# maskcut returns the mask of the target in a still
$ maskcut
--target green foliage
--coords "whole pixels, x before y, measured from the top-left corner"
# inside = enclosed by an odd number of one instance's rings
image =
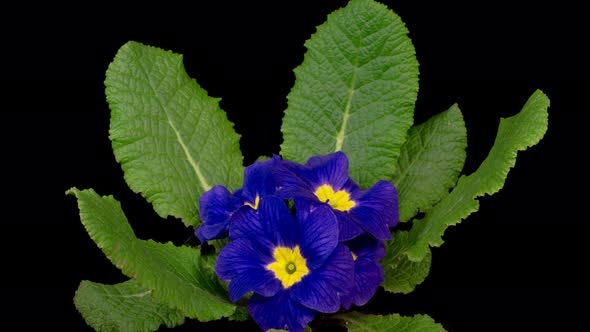
[[[510,169],[515,165],[517,152],[537,144],[547,130],[549,98],[538,89],[527,101],[520,113],[514,116],[501,120],[497,136],[493,146],[489,154],[477,170],[471,175],[461,177],[452,192],[432,208],[427,211],[423,219],[415,221],[409,235],[409,241],[414,244],[408,249],[407,254],[411,261],[421,261],[429,251],[429,246],[439,246],[443,243],[442,236],[447,227],[458,223],[479,208],[479,202],[476,198],[488,194],[494,194],[502,188]]]
[[[381,263],[384,269],[384,280],[381,285],[386,291],[394,293],[401,293],[406,294],[412,292],[416,286],[423,282],[429,273],[431,264],[431,253],[429,248],[423,260],[417,262],[411,261],[405,253],[413,243],[409,241],[408,232],[404,231],[398,231],[393,234],[393,241],[386,241],[386,255]]]
[[[350,176],[365,188],[382,179],[391,179],[401,146],[405,141],[408,128],[412,125],[414,105],[418,88],[418,66],[413,45],[407,35],[408,31],[399,17],[385,6],[370,0],[352,0],[347,6],[330,14],[326,22],[317,28],[317,32],[305,43],[307,50],[303,64],[295,69],[296,82],[288,97],[288,107],[284,116],[282,129],[284,141],[280,149],[284,158],[298,162],[304,162],[313,155],[322,155],[341,150],[347,154],[350,162]]]
[[[84,318],[88,325],[97,331],[155,331],[163,324],[168,327],[178,326],[184,323],[184,316],[180,311],[172,309],[154,300],[151,295],[152,290],[141,287],[133,280],[114,285],[106,285],[83,280],[75,294],[74,302],[78,310]]]
[[[211,269],[201,257],[200,251],[189,247],[177,247],[170,243],[164,244],[137,239],[128,223],[119,203],[111,196],[100,197],[92,190],[80,190],[73,188],[66,193],[77,196],[81,220],[88,233],[111,261],[126,275],[136,280],[141,287],[153,290],[152,294],[155,299],[168,306],[179,310],[188,317],[206,321],[232,316],[236,308],[227,298],[226,292]]]
[[[418,315],[411,317],[407,317],[396,314],[382,316],[376,315],[363,314],[355,312],[338,315],[336,318],[343,320],[347,327],[349,332],[378,332],[382,331],[409,332],[444,332],[445,330],[441,325],[437,323],[431,318],[425,315]]]
[[[236,189],[241,185],[243,175],[242,156],[239,147],[239,137],[234,131],[224,112],[218,106],[219,99],[212,98],[193,80],[186,74],[182,62],[182,56],[135,42],[130,42],[122,46],[108,69],[105,83],[107,99],[111,110],[111,122],[110,135],[115,156],[123,168],[126,181],[132,190],[141,193],[153,205],[156,212],[162,217],[173,216],[181,219],[188,226],[199,225],[198,200],[202,193],[217,184]]]
[[[332,13],[305,45],[307,49],[303,63],[295,70],[296,82],[290,93],[282,127],[283,137],[281,152],[283,158],[302,163],[312,156],[344,151],[350,160],[350,175],[363,189],[382,179],[393,181],[399,191],[401,222],[408,222],[421,211],[425,218],[413,220],[410,231],[395,231],[392,241],[386,242],[386,255],[382,262],[385,274],[384,289],[396,293],[409,293],[428,276],[431,263],[431,246],[441,246],[444,231],[478,209],[478,197],[500,191],[515,161],[517,153],[537,143],[546,132],[549,100],[541,91],[535,91],[519,114],[501,121],[496,141],[488,156],[476,172],[458,179],[465,160],[466,130],[460,110],[456,105],[419,125],[411,127],[418,88],[418,65],[408,32],[400,18],[385,6],[370,0],[351,0],[347,6]],[[223,185],[231,190],[239,188],[243,179],[243,168],[238,136],[219,105],[219,99],[210,97],[184,70],[181,55],[133,42],[123,45],[108,69],[105,83],[107,100],[111,111],[110,137],[116,159],[123,167],[125,179],[132,190],[143,195],[163,218],[170,216],[180,218],[186,226],[199,226],[199,197],[212,186]],[[116,285],[105,285],[83,280],[75,296],[75,305],[90,326],[99,331],[153,331],[164,325],[172,327],[182,324],[187,317],[205,321],[220,319],[248,320],[247,308],[229,303],[226,286],[214,274],[216,255],[202,256],[199,249],[137,239],[117,201],[111,196],[100,196],[93,191],[73,188],[66,193],[77,197],[81,220],[88,233],[109,259],[132,280]],[[372,315],[349,312],[333,316],[344,322],[350,331],[445,331],[428,316]],[[227,243],[227,239],[210,241],[218,253]],[[258,161],[269,159],[262,155]]]
[[[409,130],[407,142],[402,146],[401,153],[393,180],[398,190],[400,209],[400,221],[405,222],[420,212],[424,212],[448,193],[448,190],[454,187],[465,162],[467,141],[465,125],[460,111],[456,104],[447,111],[434,116],[424,123],[413,127]]]

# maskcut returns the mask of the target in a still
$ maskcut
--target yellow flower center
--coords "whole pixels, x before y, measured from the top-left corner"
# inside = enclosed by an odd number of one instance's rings
[[[355,201],[351,200],[349,193],[344,190],[341,190],[334,192],[333,188],[329,185],[325,184],[316,189],[314,193],[317,198],[322,202],[326,202],[333,208],[337,210],[344,211],[348,211],[356,205]]]
[[[358,257],[355,253],[351,251],[352,257],[354,262],[355,261],[356,261]]]
[[[290,287],[294,284],[302,280],[303,277],[310,273],[307,267],[305,258],[301,255],[299,246],[295,246],[293,249],[285,247],[276,247],[273,252],[274,261],[266,266],[267,269],[274,272],[276,278],[280,280],[284,288],[286,289]]]
[[[247,202],[243,205],[247,205],[251,207],[255,210],[257,210],[258,206],[259,206],[260,198],[258,195],[256,195],[254,204]]]

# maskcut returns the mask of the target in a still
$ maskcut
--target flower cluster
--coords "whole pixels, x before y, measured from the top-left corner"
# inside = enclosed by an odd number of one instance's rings
[[[219,253],[215,269],[219,278],[229,282],[229,296],[233,302],[251,293],[248,303],[249,313],[262,329],[287,329],[291,331],[302,331],[318,312],[330,313],[367,303],[377,290],[383,279],[383,270],[379,262],[385,254],[383,241],[391,238],[390,227],[396,226],[399,216],[396,189],[389,181],[380,181],[367,190],[362,190],[348,175],[348,159],[343,152],[311,157],[304,165],[274,157],[269,160],[255,163],[246,168],[243,187],[233,193],[221,186],[216,186],[202,196],[200,202],[202,225],[195,231],[201,242],[228,237],[230,241]]]

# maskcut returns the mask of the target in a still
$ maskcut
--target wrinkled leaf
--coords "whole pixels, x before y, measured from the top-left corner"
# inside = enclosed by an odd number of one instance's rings
[[[479,202],[476,198],[487,194],[491,195],[500,190],[503,186],[509,171],[515,165],[517,152],[524,150],[538,143],[547,131],[549,99],[538,89],[528,100],[521,111],[516,115],[501,120],[496,140],[489,154],[477,170],[468,176],[462,176],[459,180],[457,185],[449,195],[428,211],[423,219],[415,221],[409,235],[409,241],[414,244],[407,251],[409,259],[413,261],[423,260],[429,251],[429,246],[439,246],[443,243],[442,236],[446,228],[458,223],[479,208]]]
[[[152,290],[141,287],[133,279],[114,285],[106,285],[89,281],[82,281],[73,299],[77,309],[84,318],[88,325],[97,331],[157,331],[161,325],[172,327],[184,324],[184,316],[180,311],[173,309],[154,300],[151,295]]]
[[[416,286],[420,284],[425,280],[429,273],[431,264],[431,253],[429,248],[423,260],[417,262],[411,261],[405,253],[412,244],[408,240],[408,232],[404,231],[398,231],[393,234],[393,240],[386,242],[386,254],[381,263],[384,269],[384,280],[381,285],[386,291],[394,293],[401,293],[406,294],[412,292]]]
[[[363,314],[355,312],[340,314],[336,318],[344,320],[349,332],[387,332],[391,331],[400,332],[444,332],[445,330],[441,325],[437,323],[431,318],[425,315],[407,316],[401,316],[397,314],[385,315],[386,316],[377,315]]]
[[[317,32],[305,43],[307,50],[302,64],[295,69],[296,82],[288,97],[288,107],[284,116],[282,130],[284,140],[280,150],[284,158],[302,163],[312,156],[341,151],[346,153],[350,162],[350,177],[366,188],[379,180],[391,179],[401,146],[406,138],[407,131],[413,122],[413,113],[418,87],[418,66],[413,45],[407,35],[408,31],[399,17],[385,6],[370,0],[352,0],[347,6],[330,14],[326,22],[317,28]]]
[[[401,153],[393,180],[398,190],[400,206],[400,221],[405,222],[409,220],[419,212],[425,212],[447,194],[455,184],[465,162],[467,141],[465,125],[460,111],[457,105],[453,105],[449,110],[434,116],[424,123],[413,127],[409,130],[407,142],[402,146]]]
[[[219,107],[219,99],[210,97],[184,70],[181,55],[133,42],[129,42],[121,47],[108,69],[105,82],[107,99],[111,112],[110,137],[116,159],[123,167],[125,179],[132,190],[141,194],[153,205],[156,212],[162,217],[173,216],[179,218],[188,226],[197,226],[199,222],[198,202],[201,195],[214,185],[224,185],[229,188],[236,189],[241,186],[243,174],[242,157],[239,147],[239,139],[226,115]]]
[[[118,202],[111,196],[99,196],[92,190],[80,190],[73,188],[66,193],[77,196],[81,220],[88,233],[109,259],[126,275],[136,280],[140,286],[153,290],[152,294],[159,302],[179,310],[188,317],[206,321],[218,319],[232,315],[237,307],[227,301],[227,294],[214,273],[202,259],[198,249],[187,247],[177,247],[171,243],[161,244],[151,240],[145,241],[136,238]]]

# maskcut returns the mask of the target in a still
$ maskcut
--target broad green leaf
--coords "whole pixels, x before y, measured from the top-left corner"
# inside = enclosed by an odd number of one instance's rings
[[[132,190],[141,194],[153,205],[156,212],[164,218],[171,216],[179,218],[188,226],[195,226],[199,224],[198,202],[201,194],[215,185],[224,185],[232,190],[241,186],[243,174],[242,157],[239,147],[239,137],[218,104],[219,100],[211,97],[192,79],[185,73],[181,55],[133,42],[129,42],[121,47],[107,71],[105,84],[107,98],[111,111],[110,137],[116,159],[121,163],[126,181]]]
[[[385,6],[370,0],[351,0],[347,6],[330,14],[326,22],[318,27],[316,32],[305,44],[307,51],[302,64],[295,69],[296,82],[288,96],[288,107],[285,113],[282,128],[284,141],[281,148],[283,158],[302,163],[312,156],[344,151],[350,160],[350,176],[364,188],[382,179],[391,179],[401,147],[406,138],[407,131],[413,122],[413,113],[418,87],[418,66],[413,45],[407,35],[408,31],[399,17]]]
[[[66,193],[77,196],[81,220],[88,233],[109,259],[126,275],[136,280],[142,287],[153,290],[152,295],[156,300],[173,308],[179,309],[185,316],[203,321],[213,320],[232,315],[237,308],[227,300],[227,294],[210,267],[210,263],[205,258],[201,258],[200,251],[189,247],[178,247],[170,243],[163,244],[152,241],[141,240],[136,238],[118,202],[111,196],[100,197],[91,189],[81,191],[73,187]]]
[[[442,236],[447,227],[458,223],[479,208],[479,202],[476,198],[487,194],[492,195],[502,188],[510,169],[515,165],[517,152],[525,149],[538,143],[547,131],[549,99],[538,89],[527,101],[520,113],[511,117],[501,119],[497,136],[494,144],[489,154],[477,170],[469,176],[462,176],[453,191],[436,205],[427,211],[423,219],[415,221],[409,235],[412,246],[407,252],[409,259],[413,261],[420,261],[427,255],[429,246],[439,246],[443,243]]]
[[[449,110],[434,116],[424,123],[413,127],[408,132],[407,142],[402,146],[401,153],[393,180],[398,190],[400,206],[400,221],[404,222],[409,220],[419,212],[424,212],[440,200],[455,184],[465,162],[467,141],[465,125],[460,111],[457,105],[453,105]]]
[[[410,261],[405,252],[413,244],[408,242],[408,232],[404,231],[398,231],[393,234],[393,240],[386,242],[386,254],[381,263],[384,269],[384,280],[381,285],[386,291],[394,293],[401,293],[406,294],[412,292],[416,286],[423,282],[429,274],[431,263],[431,253],[429,248],[423,260],[416,262]]]
[[[106,285],[89,281],[82,281],[74,297],[75,306],[84,318],[88,325],[97,331],[157,331],[162,324],[172,327],[184,324],[184,315],[179,311],[157,302],[151,296],[152,290],[141,287],[133,279],[122,283],[114,285]]]
[[[349,332],[378,332],[382,331],[409,332],[444,332],[445,330],[440,324],[436,323],[433,319],[426,315],[406,316],[401,316],[397,314],[385,315],[386,316],[377,315],[363,314],[354,312],[344,314],[340,314],[335,317],[339,319],[344,320]]]

